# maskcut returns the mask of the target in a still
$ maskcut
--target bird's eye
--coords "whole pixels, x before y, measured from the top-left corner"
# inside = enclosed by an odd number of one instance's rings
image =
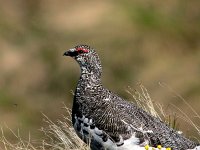
[[[83,50],[80,50],[77,52],[82,53],[83,53]]]

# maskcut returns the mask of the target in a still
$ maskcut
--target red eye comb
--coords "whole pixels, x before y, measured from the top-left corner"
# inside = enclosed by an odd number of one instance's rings
[[[88,49],[82,48],[81,47],[76,49],[78,51],[83,51],[84,53],[88,53],[90,51]]]

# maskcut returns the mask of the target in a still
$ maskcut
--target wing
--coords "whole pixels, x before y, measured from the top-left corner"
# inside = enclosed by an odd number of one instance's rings
[[[119,146],[123,144],[125,140],[131,139],[134,135],[134,139],[130,142],[135,142],[135,144],[140,144],[147,140],[151,146],[155,146],[160,145],[168,147],[175,147],[178,145],[182,145],[182,147],[188,147],[188,143],[195,146],[195,144],[181,135],[177,134],[177,132],[169,127],[159,119],[152,116],[140,108],[135,105],[124,100],[115,94],[107,90],[102,90],[106,93],[97,94],[97,95],[90,96],[90,100],[89,104],[85,103],[85,106],[82,106],[83,115],[89,119],[84,119],[85,123],[89,126],[95,129],[94,132],[100,136],[106,142],[108,138],[110,139]]]
[[[143,117],[138,117],[138,113],[139,115],[141,113],[139,108],[121,99],[121,98],[114,94],[109,91],[106,91],[107,94],[100,94],[98,95],[103,95],[105,96],[101,97],[96,96],[95,99],[90,101],[90,105],[91,107],[87,110],[90,110],[86,113],[89,114],[87,117],[92,119],[94,126],[103,131],[104,134],[112,139],[115,143],[119,144],[119,145],[123,143],[123,141],[128,139],[135,135],[135,138],[138,138],[137,143],[138,144],[144,142],[144,136],[141,131],[140,127],[144,126],[145,122],[140,120],[141,118],[144,120],[146,119]]]

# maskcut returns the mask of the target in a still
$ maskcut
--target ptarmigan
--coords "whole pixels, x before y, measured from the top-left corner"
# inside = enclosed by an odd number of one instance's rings
[[[136,150],[147,145],[153,147],[157,147],[157,145],[161,145],[163,147],[169,147],[174,150],[181,150],[192,149],[194,148],[199,149],[197,146],[198,144],[190,140],[179,134],[174,130],[157,118],[152,116],[137,106],[127,101],[105,88],[102,84],[101,80],[102,68],[99,57],[93,48],[87,45],[79,45],[71,49],[70,49],[63,54],[66,56],[70,56],[76,60],[79,64],[81,69],[81,75],[77,85],[75,93],[73,102],[72,115],[72,122],[76,132],[81,139],[87,143],[90,143],[91,149],[94,150]]]

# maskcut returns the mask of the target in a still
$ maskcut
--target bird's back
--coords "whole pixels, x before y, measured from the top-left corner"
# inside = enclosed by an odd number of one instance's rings
[[[94,125],[97,129],[101,131],[104,136],[104,141],[107,141],[109,138],[119,147],[125,143],[125,141],[130,139],[133,135],[138,139],[134,144],[142,145],[149,143],[149,145],[154,146],[161,145],[165,147],[170,147],[174,149],[185,149],[195,147],[197,144],[191,141],[179,134],[174,130],[172,129],[159,119],[152,116],[142,109],[132,103],[126,101],[117,95],[104,88],[101,89],[101,90],[90,92],[86,94],[79,97],[74,96],[77,101],[83,100],[81,105],[79,104],[78,109],[83,112],[76,113],[88,118],[87,122],[91,119],[91,124],[86,122],[85,125],[89,127]]]

